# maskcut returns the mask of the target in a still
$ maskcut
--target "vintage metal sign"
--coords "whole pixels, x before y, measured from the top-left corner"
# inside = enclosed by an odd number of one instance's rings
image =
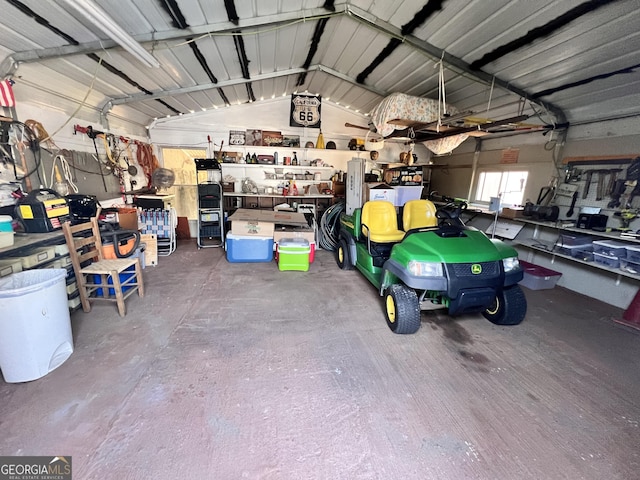
[[[321,128],[321,97],[319,96],[292,94],[291,99],[290,126],[296,127]]]

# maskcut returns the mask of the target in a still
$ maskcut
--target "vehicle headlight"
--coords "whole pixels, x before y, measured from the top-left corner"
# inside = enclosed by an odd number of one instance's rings
[[[502,260],[505,273],[509,273],[510,272],[518,269],[519,267],[519,262],[518,257],[510,257]]]
[[[441,263],[422,262],[414,261],[410,261],[408,265],[408,269],[411,274],[415,276],[438,277],[443,276],[443,269]]]

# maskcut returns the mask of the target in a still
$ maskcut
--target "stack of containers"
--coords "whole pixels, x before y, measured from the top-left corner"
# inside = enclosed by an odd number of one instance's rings
[[[586,261],[593,261],[593,249],[592,238],[588,236],[564,234],[560,236],[560,242],[556,246],[558,253],[566,255]]]
[[[626,259],[627,251],[627,244],[612,240],[599,240],[593,242],[594,252],[594,262],[616,269],[620,267],[620,258]]]
[[[620,269],[630,273],[640,274],[640,246],[636,246],[626,245],[626,258],[620,260]]]

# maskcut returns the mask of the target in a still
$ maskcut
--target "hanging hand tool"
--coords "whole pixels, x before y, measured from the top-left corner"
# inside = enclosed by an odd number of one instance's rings
[[[608,203],[607,208],[616,208],[621,205],[620,199],[622,195],[626,189],[626,181],[623,179],[616,179],[611,195],[612,200]]]
[[[633,189],[629,195],[629,197],[626,203],[626,209],[632,209],[633,207],[632,202],[635,197],[640,195],[640,181],[636,181],[636,183]]]
[[[597,171],[598,177],[596,193],[596,201],[600,201],[603,199],[604,193],[604,179],[607,172],[607,170],[599,170]]]
[[[547,205],[553,199],[554,195],[555,188],[551,187],[552,186],[549,186],[541,188],[537,199],[536,205]]]
[[[590,170],[586,172],[586,178],[585,185],[583,190],[582,199],[586,199],[588,195],[592,178],[594,171],[595,170]]]
[[[579,192],[575,191],[572,196],[571,204],[569,209],[567,213],[567,216],[570,217],[573,215],[576,202],[577,201],[578,193]]]
[[[609,181],[608,181],[605,194],[610,196],[612,193],[614,188],[618,173],[622,169],[613,169],[609,171],[610,175],[609,176]]]

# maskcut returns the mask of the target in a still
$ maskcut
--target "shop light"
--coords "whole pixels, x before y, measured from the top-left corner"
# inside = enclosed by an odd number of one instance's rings
[[[139,43],[121,27],[100,7],[92,0],[61,0],[75,11],[82,17],[107,35],[147,67],[160,67],[159,62]]]

